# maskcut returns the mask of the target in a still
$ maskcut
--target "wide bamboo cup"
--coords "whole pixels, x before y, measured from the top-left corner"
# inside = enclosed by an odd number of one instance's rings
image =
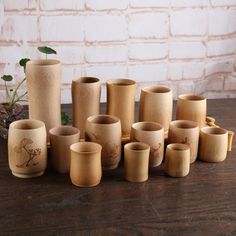
[[[186,144],[174,143],[175,144],[171,144],[167,145],[166,152],[165,156],[164,169],[167,174],[172,177],[183,177],[189,174],[190,168],[190,147],[187,145]]]
[[[70,168],[70,146],[71,144],[79,142],[80,135],[80,131],[77,128],[69,126],[58,126],[60,127],[56,127],[49,130],[50,144],[51,144],[50,149],[50,160],[52,167],[56,172],[61,173],[68,173]]]
[[[181,95],[178,97],[176,115],[176,119],[179,120],[189,120],[196,121],[199,125],[200,128],[204,126],[205,126],[206,122],[207,106],[206,98],[202,96],[193,95],[185,94],[186,95]]]
[[[169,125],[172,119],[173,101],[172,93],[171,89],[166,87],[160,86],[150,86],[152,87],[147,87],[142,89],[141,91],[140,102],[140,121],[151,121],[159,123],[164,127],[165,131],[168,131]]]
[[[14,176],[22,178],[30,178],[39,176],[43,175],[47,165],[47,147],[46,130],[45,125],[42,121],[36,120],[28,120],[19,120],[11,123],[9,128],[8,147],[8,156],[9,166]]]
[[[99,144],[92,142],[80,142],[73,144],[70,146],[71,154],[70,177],[73,184],[80,187],[90,187],[95,186],[99,184],[102,176],[101,155],[102,146]]]
[[[137,85],[135,81],[126,79],[114,79],[112,80],[108,80],[106,84],[107,86],[107,114],[116,116],[120,118],[122,130],[122,136],[129,136],[130,134],[131,125],[135,122],[135,97]]]
[[[127,180],[131,182],[143,182],[147,180],[148,180],[148,166],[149,160],[150,146],[144,143],[138,142],[133,142],[126,144],[124,147],[124,158],[125,176],[126,180]]]
[[[202,127],[200,133],[200,140],[199,155],[199,159],[203,161],[210,162],[221,162],[225,160],[227,155],[228,141],[228,131],[222,128],[206,127]]]
[[[131,132],[131,141],[136,142],[142,142],[147,144],[150,146],[149,167],[155,167],[161,164],[163,159],[164,151],[164,128],[159,123],[151,122],[137,122],[132,125]]]
[[[172,121],[170,124],[168,136],[168,143],[180,143],[187,144],[190,148],[190,163],[194,163],[196,159],[198,154],[199,136],[199,127],[197,122],[186,120],[175,120],[177,121]]]
[[[117,168],[118,165],[121,157],[121,126],[120,119],[117,117],[109,115],[95,115],[88,118],[86,124],[85,140],[94,142],[99,143],[102,147],[102,168],[105,169],[112,169]]]
[[[27,62],[26,67],[26,79],[28,95],[29,113],[29,119],[35,119],[40,120],[44,122],[46,127],[48,141],[49,139],[49,133],[48,133],[51,128],[56,127],[61,125],[61,65],[60,61],[48,59],[49,60],[34,60]]]
[[[101,82],[98,78],[90,77],[82,77],[80,78],[72,81],[72,92],[73,122],[73,126],[78,128],[80,131],[80,135],[83,140],[85,136],[85,129],[86,121],[88,117],[94,115],[98,115],[100,110],[100,106],[101,86]]]

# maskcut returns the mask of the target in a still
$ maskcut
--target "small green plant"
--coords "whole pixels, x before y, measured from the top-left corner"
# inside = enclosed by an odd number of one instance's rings
[[[65,112],[61,112],[61,121],[62,125],[68,125],[69,121],[69,117],[67,113]]]
[[[47,60],[47,55],[50,54],[57,54],[57,52],[53,49],[49,47],[45,46],[41,47],[38,47],[38,49],[40,52],[45,54]]]

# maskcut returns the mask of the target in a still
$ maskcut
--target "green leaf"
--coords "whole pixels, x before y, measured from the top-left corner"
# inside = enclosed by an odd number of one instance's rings
[[[24,73],[26,68],[26,63],[31,60],[28,58],[22,58],[19,62],[20,66],[22,66],[24,70]]]
[[[38,47],[38,49],[41,53],[48,54],[57,54],[57,52],[53,49],[49,47],[45,46],[43,47]]]
[[[10,75],[4,75],[0,78],[3,80],[7,82],[14,80],[12,79],[14,78]]]
[[[69,122],[69,117],[67,113],[65,112],[61,112],[61,121],[62,125],[67,125]]]

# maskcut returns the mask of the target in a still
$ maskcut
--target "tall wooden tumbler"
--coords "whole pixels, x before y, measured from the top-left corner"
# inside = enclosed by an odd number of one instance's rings
[[[80,131],[80,136],[83,140],[85,137],[85,129],[86,121],[88,117],[94,115],[98,115],[100,110],[100,106],[101,86],[101,82],[98,78],[90,77],[82,77],[80,78],[72,81],[72,94],[73,116],[73,126],[78,128]]]
[[[107,81],[107,114],[116,116],[120,118],[121,122],[122,132],[122,136],[128,136],[130,135],[131,125],[134,123],[135,119],[135,97],[137,85],[135,81],[126,79],[113,79],[115,80],[111,80]]]
[[[151,121],[156,122],[162,125],[163,126],[165,131],[167,131],[169,127],[169,123],[171,122],[172,118],[173,103],[172,92],[170,88],[157,86],[150,86],[152,87],[147,87],[142,89],[141,93],[140,102],[140,121]]]
[[[43,121],[45,124],[48,136],[49,129],[56,127],[61,125],[61,65],[60,61],[54,60],[33,60],[26,63],[26,78],[28,94],[29,112],[29,118]]]

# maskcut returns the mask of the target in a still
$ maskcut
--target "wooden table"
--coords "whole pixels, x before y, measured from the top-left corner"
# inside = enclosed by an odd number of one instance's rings
[[[124,172],[122,162],[118,169],[104,172],[100,186],[89,188],[78,188],[72,185],[68,175],[59,175],[48,169],[44,176],[33,179],[20,179],[13,176],[8,168],[7,157],[7,142],[1,139],[0,144],[0,235],[105,235],[208,235],[236,235],[236,142],[234,142],[233,149],[223,163],[211,164],[198,161],[191,165],[190,174],[184,178],[171,178],[166,176],[163,171],[163,165],[151,170],[149,180],[145,183],[130,183],[123,180]],[[225,100],[208,100],[208,114],[214,117],[221,126],[229,129],[236,130],[236,99],[229,99]],[[63,106],[63,110],[70,110],[70,106]]]

